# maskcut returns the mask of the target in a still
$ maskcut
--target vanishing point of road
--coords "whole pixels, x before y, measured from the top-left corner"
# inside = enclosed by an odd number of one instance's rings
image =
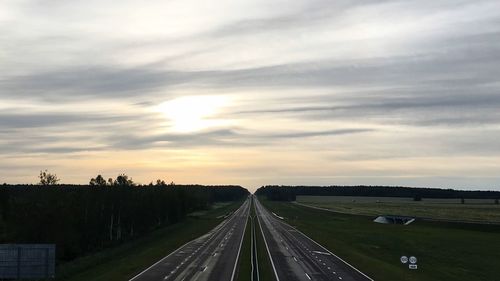
[[[373,280],[295,228],[285,223],[281,217],[268,211],[261,205],[256,196],[250,196],[239,209],[208,233],[182,246],[133,278],[128,281],[166,281],[170,280],[181,281],[185,280],[214,281],[233,281],[236,277],[239,256],[248,218],[252,199],[254,203],[258,226],[256,231],[260,231],[264,239],[266,246],[267,253],[259,253],[259,258],[269,254],[273,271],[276,281],[302,281],[319,280],[368,281]]]

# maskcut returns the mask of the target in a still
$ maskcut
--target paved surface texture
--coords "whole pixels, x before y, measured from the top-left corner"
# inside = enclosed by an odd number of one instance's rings
[[[186,244],[136,276],[128,281],[132,281],[191,280],[210,281],[233,280],[235,273],[238,257],[247,221],[250,208],[250,201],[248,198],[240,208],[224,221],[208,233]]]
[[[282,221],[283,218],[266,210],[259,202],[255,196],[254,199],[258,220],[261,226],[263,235],[271,258],[276,279],[280,281],[308,280],[333,280],[356,281],[373,280],[359,271],[311,239],[301,232]]]

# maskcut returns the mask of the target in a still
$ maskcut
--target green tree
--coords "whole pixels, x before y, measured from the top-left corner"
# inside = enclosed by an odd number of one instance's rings
[[[46,170],[42,171],[40,171],[39,177],[40,181],[39,184],[45,186],[52,185],[56,185],[60,180],[57,176],[56,174],[52,174],[50,173]]]
[[[122,174],[118,175],[114,182],[114,185],[117,186],[122,186],[120,187],[127,186],[133,186],[134,184],[134,183],[131,177],[130,179],[126,174]]]
[[[238,200],[248,195],[248,191],[240,187],[196,186],[184,186],[176,188],[143,188],[139,187],[97,188],[89,188],[85,186],[61,186],[57,188],[39,188],[29,185],[18,186],[8,185],[4,187],[0,185],[0,242],[19,243],[40,243],[40,241],[51,241],[57,245],[57,262],[64,262],[80,256],[114,246],[126,241],[145,234],[159,227],[170,225],[183,220],[188,213],[208,208],[214,201]],[[130,184],[132,180],[127,176],[121,175],[119,182]],[[96,177],[93,182],[99,182]]]
[[[106,180],[101,176],[103,175],[99,175],[95,178],[92,178],[89,183],[89,185],[94,186],[106,186]]]
[[[158,179],[157,180],[155,185],[158,186],[165,186],[167,185],[164,180]]]

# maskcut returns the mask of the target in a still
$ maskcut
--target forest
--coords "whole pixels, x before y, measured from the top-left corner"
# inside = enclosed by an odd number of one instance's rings
[[[452,198],[475,199],[490,199],[498,201],[500,197],[500,192],[496,191],[461,190],[449,189],[414,187],[388,186],[263,186],[256,191],[256,195],[261,196],[266,196],[269,200],[278,201],[294,201],[297,195],[339,196],[358,196],[381,197],[410,197],[417,201],[423,198]]]
[[[53,184],[25,185],[0,185],[0,243],[51,243],[56,244],[57,261],[62,262],[71,260],[82,255],[117,245],[158,228],[170,225],[182,220],[191,212],[209,208],[215,201],[228,201],[241,200],[248,195],[248,191],[240,186],[211,186],[166,184],[160,181],[155,185],[135,185],[129,180],[100,184],[95,184],[95,179],[88,185],[59,185]]]

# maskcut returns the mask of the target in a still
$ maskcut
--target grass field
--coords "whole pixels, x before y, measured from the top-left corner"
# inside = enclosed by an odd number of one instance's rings
[[[465,204],[461,204],[461,199],[422,199],[422,201],[415,201],[411,198],[371,197],[328,196],[297,196],[297,202],[318,207],[330,209],[334,211],[351,214],[369,215],[373,216],[380,215],[397,215],[423,217],[430,218],[451,220],[485,222],[500,223],[500,205],[496,205],[493,200],[475,199],[465,199]]]
[[[407,226],[399,225],[387,225],[373,223],[369,217],[364,216],[343,214],[313,209],[287,202],[273,202],[260,199],[263,204],[277,214],[284,217],[287,222],[299,229],[376,280],[390,280],[407,281],[426,280],[433,281],[452,280],[456,281],[465,280],[485,281],[500,280],[500,242],[500,226],[496,225],[467,224],[434,222],[424,222],[418,221]],[[402,265],[398,259],[403,255],[415,255],[418,259],[418,270],[409,270],[407,266]]]
[[[187,242],[204,234],[214,227],[223,220],[222,215],[235,210],[241,205],[241,201],[230,204],[221,204],[215,205],[216,207],[201,214],[191,214],[187,219],[180,223],[160,229],[142,237],[124,244],[120,246],[99,252],[62,265],[58,267],[56,272],[57,280],[80,281],[88,280],[99,281],[120,281],[127,280],[134,276],[141,271]]]

